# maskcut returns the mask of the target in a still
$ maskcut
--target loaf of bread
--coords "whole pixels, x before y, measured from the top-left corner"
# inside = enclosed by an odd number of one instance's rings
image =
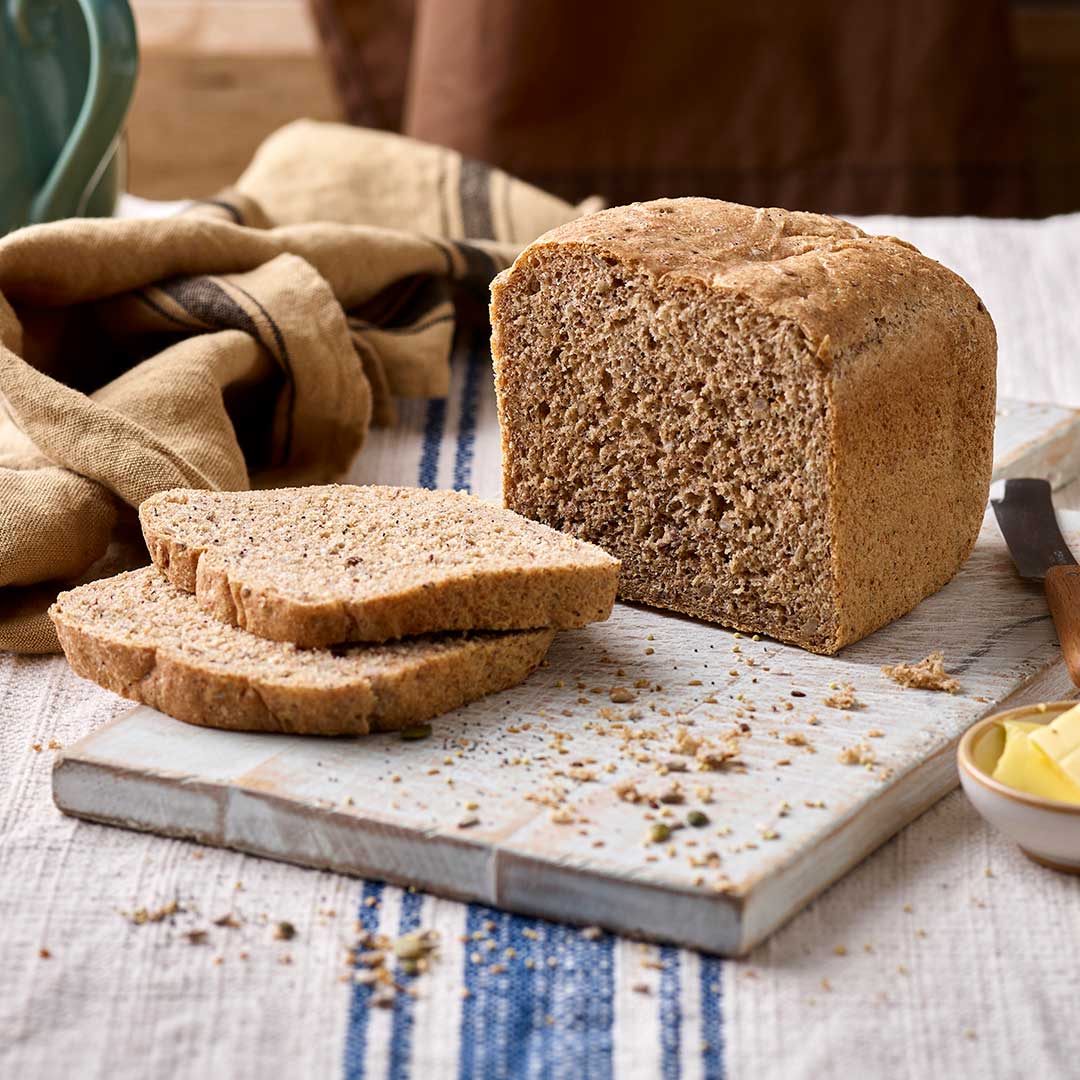
[[[403,728],[524,680],[539,665],[554,635],[551,630],[443,634],[384,644],[354,645],[331,650],[299,649],[290,644],[269,641],[223,623],[202,611],[194,596],[175,588],[152,566],[93,582],[60,594],[49,612],[68,660],[75,672],[127,698],[147,704],[188,723],[227,729],[333,735],[356,735]]]
[[[139,507],[143,534],[156,565],[178,588],[195,593],[202,608],[219,619],[266,638],[315,648],[347,641],[379,641],[448,630],[580,627],[609,616],[615,599],[619,563],[600,549],[461,492],[389,487],[336,485],[263,491],[225,492],[177,490],[154,495]]]
[[[688,197],[610,209],[559,227],[532,244],[492,285],[492,341],[503,443],[504,497],[508,508],[601,546],[622,561],[619,595],[831,654],[904,613],[951,578],[971,551],[983,516],[992,463],[996,346],[994,326],[981,301],[961,278],[898,239],[872,236],[835,218]]]

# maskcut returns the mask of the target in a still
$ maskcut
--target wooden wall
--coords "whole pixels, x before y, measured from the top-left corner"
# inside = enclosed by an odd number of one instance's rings
[[[339,119],[339,109],[306,7],[298,0],[132,0],[141,44],[141,71],[128,124],[129,190],[143,197],[165,199],[208,196],[230,183],[242,170],[265,135],[294,118]]]

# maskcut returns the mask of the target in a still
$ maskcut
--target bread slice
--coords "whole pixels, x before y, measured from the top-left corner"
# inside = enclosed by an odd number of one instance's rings
[[[557,228],[534,242],[492,286],[492,343],[503,444],[505,504],[520,513],[598,544],[622,560],[619,595],[831,653],[899,616],[949,580],[973,548],[983,515],[992,465],[996,349],[994,325],[979,298],[958,276],[898,239],[872,236],[836,218],[686,197],[605,210]]]
[[[202,607],[217,618],[267,638],[311,647],[349,641],[379,641],[432,632],[465,629],[571,628],[609,617],[615,597],[619,563],[598,548],[463,493],[377,486],[328,486],[247,492],[169,491],[148,498],[139,509],[143,533],[155,563],[178,588],[195,593]]]
[[[230,729],[330,735],[354,735],[399,729],[523,681],[539,664],[553,639],[553,630],[441,634],[387,644],[346,646],[332,650],[307,650],[261,638],[220,622],[202,611],[193,596],[175,588],[152,566],[62,592],[49,612],[68,660],[75,672],[121,695],[193,724]]]

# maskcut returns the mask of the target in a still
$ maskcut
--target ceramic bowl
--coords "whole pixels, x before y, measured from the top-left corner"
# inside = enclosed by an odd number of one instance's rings
[[[1005,738],[999,722],[1006,720],[1050,723],[1060,714],[1076,705],[1076,701],[1060,701],[1015,708],[986,717],[968,729],[961,739],[957,752],[959,773],[962,786],[973,805],[988,822],[1017,842],[1024,854],[1040,864],[1069,873],[1080,874],[1080,806],[1025,793],[993,779],[991,774],[1004,747]]]

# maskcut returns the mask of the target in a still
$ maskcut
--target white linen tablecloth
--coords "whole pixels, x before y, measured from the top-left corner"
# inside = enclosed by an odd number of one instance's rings
[[[1080,979],[1080,881],[1038,868],[982,823],[958,792],[948,797],[841,881],[745,960],[730,961],[573,930],[367,882],[65,818],[52,805],[48,775],[55,752],[128,706],[71,674],[62,658],[0,658],[0,1077],[414,1077],[716,1078],[981,1077],[1069,1077],[1080,1073],[1074,993]],[[982,296],[999,327],[1002,395],[1080,406],[1080,215],[1039,222],[866,219],[865,227],[902,236],[962,273]],[[409,405],[393,438],[420,466],[419,480],[459,487],[474,455],[492,453],[494,415],[476,404],[477,384],[489,378],[484,356],[463,352],[455,361],[455,390],[447,403]],[[377,1008],[344,960],[357,923],[393,935],[419,926],[439,929],[442,944],[434,968],[391,1008]],[[536,959],[496,977],[470,961],[473,932]],[[174,900],[181,910],[158,921],[132,922],[135,909],[158,910]],[[295,939],[277,940],[272,928],[284,919],[296,926]],[[216,926],[212,920],[232,912],[240,927]],[[206,942],[189,941],[190,930],[208,930]]]

